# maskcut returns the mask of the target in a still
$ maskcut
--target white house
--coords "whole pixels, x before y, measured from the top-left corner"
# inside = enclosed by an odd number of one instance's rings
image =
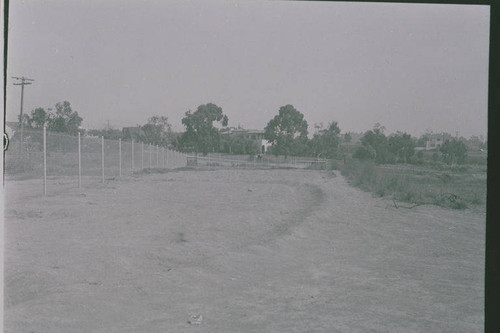
[[[271,145],[268,141],[264,139],[264,135],[265,131],[263,130],[250,129],[232,128],[228,128],[221,131],[221,135],[222,134],[234,136],[241,136],[249,140],[254,140],[259,146],[262,153],[265,153]]]

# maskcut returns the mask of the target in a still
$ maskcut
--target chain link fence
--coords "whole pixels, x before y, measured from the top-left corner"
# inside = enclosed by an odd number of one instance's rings
[[[166,168],[171,169],[186,166],[187,159],[185,154],[167,148],[140,142],[116,140],[108,140],[101,137],[75,136],[60,133],[46,132],[45,151],[43,130],[25,130],[23,142],[16,135],[12,138],[8,149],[5,153],[5,174],[8,179],[27,179],[60,176],[91,177],[99,177],[102,181],[127,175],[148,168]]]
[[[5,175],[7,179],[43,179],[43,191],[46,195],[47,178],[51,179],[59,177],[76,177],[79,188],[83,183],[118,179],[146,169],[173,169],[187,166],[191,168],[203,169],[226,168],[249,169],[292,168],[330,168],[333,161],[326,159],[298,157],[293,156],[251,155],[233,155],[214,153],[205,155],[199,154],[187,154],[156,145],[130,140],[109,140],[102,137],[80,135],[76,136],[39,130],[25,130],[22,143],[19,135],[14,135],[5,154]]]
[[[201,155],[187,155],[187,165],[199,168],[221,168],[254,169],[265,169],[288,168],[304,169],[311,168],[325,169],[331,166],[332,160],[317,158],[300,157],[292,156],[286,157],[282,156],[262,155],[231,155],[212,153],[205,156]]]

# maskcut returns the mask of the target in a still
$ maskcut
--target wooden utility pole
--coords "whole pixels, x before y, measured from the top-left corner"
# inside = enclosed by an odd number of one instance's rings
[[[35,80],[24,77],[11,77],[16,80],[20,80],[20,83],[14,83],[14,85],[21,85],[21,94],[20,115],[20,120],[19,118],[20,126],[20,152],[22,151],[23,139],[23,104],[24,86],[32,84],[31,82],[35,82],[33,81]]]

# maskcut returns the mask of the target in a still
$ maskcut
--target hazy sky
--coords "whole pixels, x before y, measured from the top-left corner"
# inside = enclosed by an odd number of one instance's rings
[[[85,128],[102,128],[108,122],[115,128],[144,124],[151,115],[166,115],[177,130],[183,130],[180,120],[187,110],[195,110],[198,105],[212,102],[222,107],[232,126],[262,129],[283,105],[291,104],[304,114],[312,133],[314,123],[337,121],[342,131],[366,131],[379,121],[390,132],[399,130],[418,135],[429,129],[467,136],[487,133],[487,101],[489,34],[489,6],[316,2],[258,1],[11,1],[10,7],[8,76],[25,76],[37,80],[25,89],[25,113],[37,107],[50,107],[59,101],[68,100],[83,118]],[[8,82],[7,120],[16,120],[19,113],[21,88]]]

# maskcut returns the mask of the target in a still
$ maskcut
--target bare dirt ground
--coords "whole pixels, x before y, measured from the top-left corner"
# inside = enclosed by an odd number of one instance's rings
[[[343,178],[326,171],[289,170],[217,170],[213,171],[185,171],[129,177],[102,185],[94,181],[77,190],[74,179],[51,180],[48,197],[41,197],[41,181],[7,181],[5,213],[5,332],[477,332],[483,329],[485,214],[473,210],[455,211],[432,206],[422,206],[411,209],[396,209],[391,202],[349,186]],[[193,315],[203,315],[201,324],[188,323]]]

